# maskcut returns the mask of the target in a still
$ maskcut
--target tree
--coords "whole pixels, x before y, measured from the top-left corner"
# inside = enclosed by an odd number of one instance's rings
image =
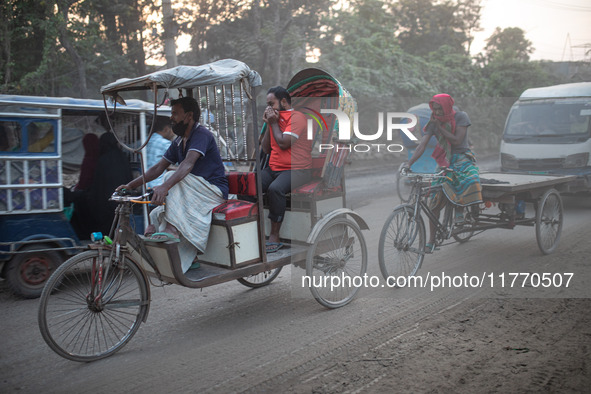
[[[449,0],[442,1],[434,0],[400,0],[390,5],[390,9],[397,22],[396,35],[402,49],[409,53],[420,56],[425,56],[444,45],[455,53],[467,54],[473,37],[473,32],[479,30],[480,10],[480,0],[453,1]]]
[[[67,27],[69,20],[70,7],[77,1],[75,0],[57,1],[58,14],[55,19],[60,42],[65,49],[67,53],[71,58],[76,67],[77,73],[78,71],[79,93],[80,97],[87,97],[86,65],[85,61],[74,44]]]
[[[0,85],[3,93],[46,95],[60,95],[84,97],[98,97],[98,90],[105,82],[125,76],[133,76],[146,73],[144,32],[146,28],[145,15],[149,2],[145,0],[48,0],[40,2],[33,2],[26,0],[9,0],[0,4],[0,15],[5,17],[0,38],[0,46],[2,53],[0,57]]]
[[[487,81],[486,87],[489,95],[496,97],[517,97],[527,88],[550,85],[554,83],[554,79],[536,62],[525,62],[513,59],[495,59],[487,64],[482,71]]]
[[[306,66],[306,47],[318,37],[321,17],[329,7],[330,0],[313,1],[309,0],[271,0],[240,2],[232,2],[221,0],[196,0],[192,6],[200,10],[193,22],[187,22],[185,30],[191,32],[191,51],[182,55],[182,62],[190,64],[202,64],[223,58],[231,57],[243,61],[261,74],[265,83],[270,86],[287,83],[294,71]]]
[[[177,28],[172,9],[171,0],[162,0],[163,25],[164,35],[163,33],[164,50],[168,68],[174,67],[178,65],[176,53],[176,45],[175,41]]]
[[[49,11],[47,6],[23,0],[8,0],[0,3],[0,16],[2,20],[0,39],[1,54],[0,59],[0,75],[2,79],[2,91],[9,91],[14,86],[18,85],[18,81],[29,71],[40,66],[43,53],[46,34],[44,26]]]
[[[515,27],[506,28],[501,30],[498,26],[492,35],[487,39],[485,49],[487,61],[500,60],[502,59],[513,60],[520,62],[525,62],[529,61],[529,56],[533,51],[534,49],[531,42],[525,38],[525,34],[522,29]]]

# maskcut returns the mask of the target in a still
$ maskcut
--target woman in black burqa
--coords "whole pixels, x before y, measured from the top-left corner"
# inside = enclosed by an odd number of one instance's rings
[[[91,186],[87,189],[78,213],[80,217],[81,225],[77,230],[79,238],[84,239],[89,239],[90,233],[99,231],[106,235],[109,233],[114,217],[114,211],[117,205],[115,202],[109,201],[110,197],[115,190],[117,186],[127,183],[133,179],[131,168],[128,157],[119,147],[116,137],[110,132],[106,132],[100,136],[99,142],[100,152],[96,166]]]
[[[97,230],[104,234],[108,234],[114,217],[114,211],[117,205],[115,202],[109,201],[111,195],[119,185],[129,183],[133,178],[131,168],[128,157],[119,147],[118,143],[114,134],[110,132],[102,134],[99,141],[100,149],[100,154],[90,192],[91,202],[97,226]]]

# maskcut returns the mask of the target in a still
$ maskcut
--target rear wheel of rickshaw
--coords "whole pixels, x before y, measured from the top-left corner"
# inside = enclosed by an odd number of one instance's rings
[[[248,287],[257,288],[265,286],[269,284],[278,276],[281,271],[282,267],[274,269],[245,277],[237,279],[238,282]]]
[[[101,269],[99,251],[95,250],[81,253],[66,261],[50,278],[41,295],[38,319],[41,334],[48,345],[60,356],[74,361],[85,362],[97,360],[111,355],[119,350],[132,338],[147,315],[149,304],[149,292],[148,285],[140,269],[134,263],[127,259],[120,263],[111,262],[105,250]]]
[[[425,238],[425,224],[420,216],[415,217],[413,207],[408,205],[404,205],[396,208],[385,222],[380,237],[378,255],[380,269],[384,279],[388,281],[395,280],[399,277],[406,277],[415,275],[421,265],[424,258]]]
[[[316,239],[308,251],[306,262],[306,274],[310,280],[310,290],[317,301],[322,305],[328,308],[337,308],[348,304],[354,297],[361,287],[358,282],[362,280],[367,268],[367,250],[365,240],[359,227],[355,222],[344,217],[338,217],[331,220],[321,228]]]
[[[537,204],[535,228],[537,242],[540,249],[543,254],[549,254],[554,251],[560,238],[563,220],[563,208],[561,198],[558,192],[554,189],[550,189],[544,193]]]
[[[47,281],[63,261],[62,255],[55,251],[47,250],[28,253],[17,254],[9,263],[6,276],[9,285],[15,294],[25,298],[36,298],[40,296]],[[24,246],[19,252],[23,252],[30,250],[48,249],[52,246],[37,244]]]

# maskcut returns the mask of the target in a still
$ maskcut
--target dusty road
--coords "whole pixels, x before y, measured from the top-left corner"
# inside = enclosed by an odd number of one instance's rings
[[[357,298],[343,309],[327,310],[314,301],[311,295],[300,290],[288,268],[269,286],[253,291],[233,282],[197,291],[174,286],[152,289],[152,303],[149,318],[125,349],[107,359],[86,365],[65,360],[56,355],[44,344],[37,326],[37,300],[20,300],[0,288],[0,393],[52,393],[275,392],[314,393],[361,392],[582,392],[591,387],[591,281],[590,266],[591,198],[565,198],[565,225],[559,247],[553,255],[543,256],[538,250],[533,227],[524,227],[513,230],[490,230],[461,245],[449,245],[425,259],[420,274],[496,278],[504,272],[551,273],[573,272],[571,288],[543,288],[530,284],[501,287],[498,281],[481,287],[418,289],[363,288]],[[370,253],[368,275],[379,276],[377,249],[379,233],[388,212],[398,203],[393,182],[387,182],[389,171],[353,171],[347,182],[350,204],[371,226],[365,235]]]

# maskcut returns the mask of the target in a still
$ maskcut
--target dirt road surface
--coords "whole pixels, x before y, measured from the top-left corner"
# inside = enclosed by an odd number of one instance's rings
[[[11,295],[4,285],[0,289],[0,393],[224,393],[228,392],[353,393],[410,392],[586,392],[591,386],[591,285],[590,262],[591,198],[564,198],[565,212],[563,236],[555,253],[544,257],[537,246],[533,227],[519,227],[513,230],[488,230],[464,244],[450,244],[426,258],[419,274],[442,278],[485,278],[484,285],[429,288],[363,287],[355,300],[343,308],[329,311],[317,303],[307,290],[298,289],[297,268],[286,267],[272,285],[251,291],[235,281],[198,291],[175,286],[153,287],[150,315],[130,343],[112,357],[92,363],[78,363],[59,358],[43,341],[37,325],[38,300],[22,300]],[[365,232],[369,254],[368,274],[381,278],[377,258],[379,233],[387,215],[396,204],[393,165],[351,170],[348,179],[349,203],[369,224],[370,230]],[[510,273],[574,273],[569,287],[543,288],[532,281],[508,284]],[[506,281],[502,287],[499,280],[504,273]]]

